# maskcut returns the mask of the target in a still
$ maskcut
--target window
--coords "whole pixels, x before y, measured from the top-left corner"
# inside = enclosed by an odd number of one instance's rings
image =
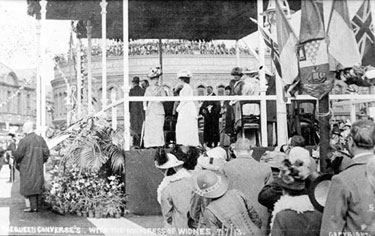
[[[109,90],[109,93],[107,94],[108,100],[112,102],[117,100],[117,89],[115,87],[111,87]],[[114,100],[112,100],[112,95],[113,97]]]
[[[26,115],[32,115],[31,107],[30,106],[30,101],[31,103],[30,98],[30,94],[27,94],[26,98],[27,96],[26,103]]]
[[[171,90],[169,86],[167,85],[163,85],[164,90],[166,94],[166,96],[170,96],[171,92]]]
[[[199,85],[197,88],[197,95],[200,96],[205,96],[206,94],[206,89],[204,85]]]
[[[225,86],[223,85],[219,85],[217,88],[217,95],[220,96],[224,96],[225,94]]]
[[[17,114],[20,115],[23,113],[22,104],[21,98],[21,94],[20,91],[17,95],[17,107],[16,105],[17,109]]]
[[[11,101],[12,100],[8,101],[7,106],[7,113],[11,113]],[[11,91],[7,91],[7,99],[11,97]]]

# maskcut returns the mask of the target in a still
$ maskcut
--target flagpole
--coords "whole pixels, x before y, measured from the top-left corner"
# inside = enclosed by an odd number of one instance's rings
[[[260,94],[261,100],[260,104],[261,118],[261,146],[267,147],[268,145],[267,124],[267,115],[266,88],[265,67],[265,60],[264,45],[263,38],[262,34],[259,33],[259,60],[260,68],[259,72],[260,82]],[[258,25],[263,26],[263,18],[262,14],[263,10],[263,0],[257,0],[257,13]],[[238,40],[237,43],[238,45]]]
[[[283,144],[286,144],[288,140],[287,121],[287,116],[286,103],[284,102],[283,89],[283,83],[281,77],[277,74],[279,73],[275,73],[276,77],[275,81],[276,91],[276,106],[277,116],[276,114],[277,122],[277,145],[279,146]],[[276,21],[274,17],[275,17],[275,10],[266,12],[266,15],[270,24],[270,33],[273,37],[275,39],[277,38]],[[270,3],[273,2],[274,7],[276,3],[275,0],[270,0],[269,6],[273,4]]]

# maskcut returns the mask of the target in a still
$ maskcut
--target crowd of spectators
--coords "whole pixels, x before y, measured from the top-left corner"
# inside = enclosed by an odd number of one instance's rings
[[[236,49],[234,45],[228,47],[224,42],[202,41],[174,40],[162,40],[162,53],[166,54],[203,55],[236,55]],[[159,54],[159,41],[142,41],[136,40],[129,42],[129,56],[144,55],[155,55]],[[116,56],[122,56],[124,52],[123,51],[123,41],[112,41],[107,43],[107,57]],[[94,43],[91,51],[93,57],[102,55],[101,43]],[[250,49],[246,46],[240,46],[239,48],[240,54],[245,55],[250,55]],[[55,61],[59,63],[67,61],[66,55],[55,55]],[[82,50],[84,59],[87,57],[87,48],[88,47],[84,46],[84,50]]]
[[[194,55],[198,54],[225,55],[236,55],[236,50],[235,46],[228,46],[222,42],[220,43],[216,43],[212,41],[203,41],[173,40],[164,40],[162,43],[163,54],[189,54]],[[145,43],[141,42],[133,41],[129,43],[129,55],[150,55],[159,53],[159,43],[155,41]],[[239,49],[241,54],[250,54],[249,48],[240,46]]]

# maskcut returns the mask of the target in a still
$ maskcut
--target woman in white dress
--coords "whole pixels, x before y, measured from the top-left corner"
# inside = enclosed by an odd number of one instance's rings
[[[164,124],[164,119],[165,113],[164,108],[162,102],[156,101],[145,101],[143,104],[145,112],[144,137],[144,148],[157,147],[163,146],[165,145],[163,128]],[[150,79],[150,86],[148,86],[145,92],[144,96],[164,96],[165,94],[163,87],[159,85],[159,78],[162,74],[160,67],[152,68],[147,77]]]
[[[180,102],[176,109],[178,113],[176,128],[176,144],[179,144],[187,146],[200,146],[198,132],[198,121],[197,110],[193,101],[180,101]],[[182,88],[179,94],[182,97],[193,97],[193,89],[189,84],[192,76],[190,72],[186,70],[181,70],[183,71],[178,72],[177,77],[180,81]]]

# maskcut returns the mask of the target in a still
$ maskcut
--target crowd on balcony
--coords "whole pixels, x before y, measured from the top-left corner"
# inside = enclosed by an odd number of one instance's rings
[[[228,46],[222,42],[204,41],[172,40],[164,40],[162,43],[163,54],[190,54],[194,55],[198,54],[223,55],[236,55],[236,49],[234,45]],[[141,42],[133,41],[129,45],[129,55],[150,55],[159,53],[159,43],[155,41],[145,43]],[[240,46],[239,49],[241,54],[250,54],[249,48]]]
[[[228,46],[224,42],[204,41],[172,40],[162,40],[162,46],[163,54],[167,54],[202,55],[236,55],[236,49],[234,45]],[[143,41],[135,40],[129,42],[129,56],[146,55],[155,55],[159,54],[159,41]],[[107,43],[107,57],[116,56],[122,56],[124,52],[123,51],[123,41],[112,41]],[[93,57],[102,55],[101,43],[93,43],[91,53]],[[242,45],[238,47],[240,54],[245,55],[250,55],[250,51],[248,47]],[[58,63],[65,62],[67,61],[67,55],[56,55],[54,60]],[[88,47],[84,46],[82,52],[85,59],[87,56],[87,48]]]

